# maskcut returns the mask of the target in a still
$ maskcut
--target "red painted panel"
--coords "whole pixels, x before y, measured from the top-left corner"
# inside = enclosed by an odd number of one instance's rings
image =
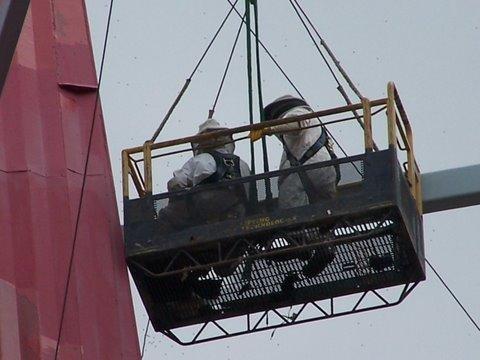
[[[88,137],[94,110],[96,79],[85,9],[82,0],[33,0],[0,102],[0,359],[53,359],[57,340],[69,261],[87,151]],[[133,309],[124,257],[122,236],[115,199],[113,182],[102,115],[100,107],[97,113],[87,179],[60,346],[60,359],[139,359],[139,350]]]

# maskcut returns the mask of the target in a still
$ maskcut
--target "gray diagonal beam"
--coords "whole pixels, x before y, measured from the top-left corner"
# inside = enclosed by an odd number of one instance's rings
[[[424,213],[432,213],[452,209],[466,207],[480,204],[480,164],[471,166],[450,169],[446,170],[423,174],[422,179],[423,201]]]
[[[0,95],[1,95],[11,62],[21,31],[28,8],[30,0],[0,0]]]

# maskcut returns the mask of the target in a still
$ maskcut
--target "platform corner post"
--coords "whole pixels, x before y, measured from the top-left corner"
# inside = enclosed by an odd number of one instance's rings
[[[145,189],[147,195],[151,195],[153,190],[152,169],[152,142],[150,141],[146,141],[143,147],[144,167]]]
[[[368,152],[372,152],[373,150],[373,136],[372,132],[371,113],[371,104],[369,99],[364,97],[362,99],[363,110],[364,126],[364,133],[365,151]]]
[[[389,82],[387,88],[387,109],[388,131],[388,139],[390,148],[395,149],[397,144],[396,137],[396,120],[395,97],[395,86],[393,82]]]

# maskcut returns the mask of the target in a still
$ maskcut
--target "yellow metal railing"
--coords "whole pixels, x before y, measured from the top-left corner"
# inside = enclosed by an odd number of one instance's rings
[[[386,108],[388,129],[388,146],[393,149],[406,151],[406,176],[412,195],[416,201],[419,212],[422,213],[422,199],[420,171],[415,159],[413,147],[413,135],[409,121],[397,91],[393,82],[389,82],[387,90],[388,97],[371,101],[364,97],[360,103],[318,111],[309,114],[286,118],[228,129],[156,143],[148,141],[142,146],[122,150],[122,172],[123,194],[124,198],[129,198],[129,179],[131,178],[139,196],[143,197],[152,194],[153,187],[152,170],[152,151],[173,147],[178,145],[203,142],[213,139],[261,130],[265,133],[273,133],[267,130],[275,126],[313,118],[317,118],[363,110],[364,146],[366,152],[373,152],[375,146],[372,128],[372,109],[380,107]],[[137,165],[139,161],[143,162],[143,173]],[[141,159],[133,160],[133,155],[141,156]],[[346,120],[357,119],[356,115]],[[404,148],[398,145],[403,142]],[[329,125],[328,121],[323,124]],[[339,121],[335,119],[332,123]]]

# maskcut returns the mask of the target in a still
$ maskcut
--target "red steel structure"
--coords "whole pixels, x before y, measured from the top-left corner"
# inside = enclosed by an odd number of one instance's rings
[[[84,0],[32,0],[0,102],[0,358],[5,360],[24,359],[54,359],[57,345],[75,226],[98,84],[96,76]],[[127,272],[124,260],[124,249],[114,192],[114,187],[102,115],[99,108],[96,118],[83,202],[57,359],[139,359],[139,347]]]

